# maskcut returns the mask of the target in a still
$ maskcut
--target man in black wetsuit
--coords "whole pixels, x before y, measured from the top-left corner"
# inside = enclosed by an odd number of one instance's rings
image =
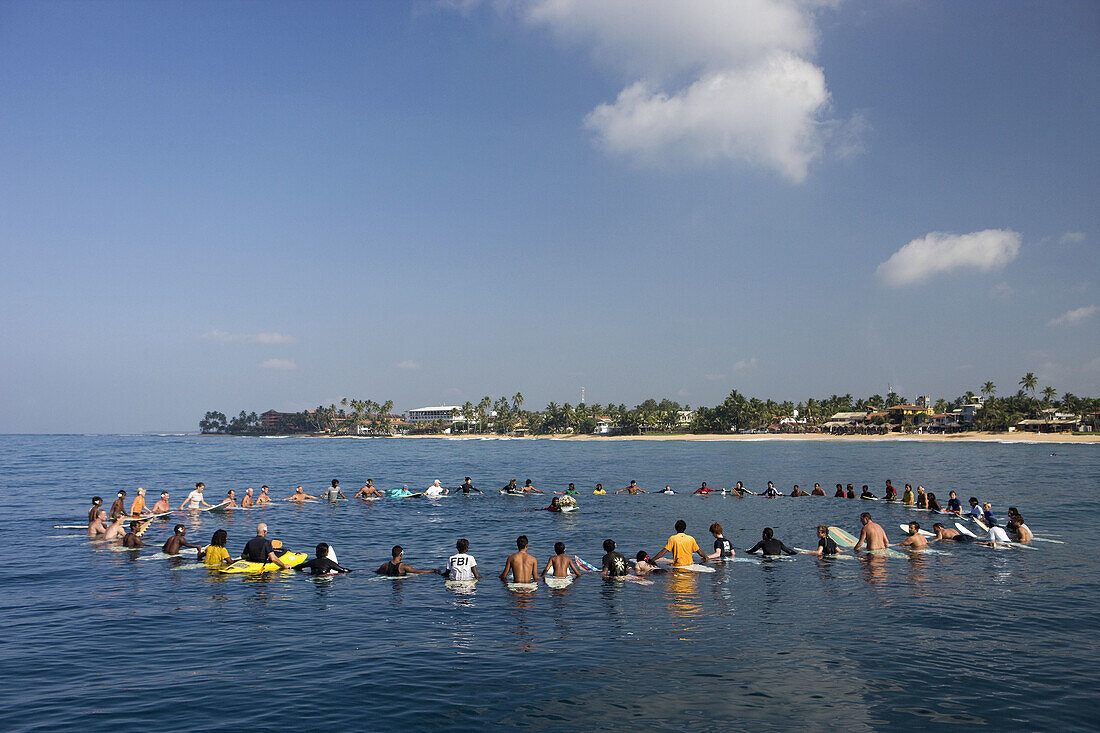
[[[257,527],[257,536],[249,540],[241,554],[241,558],[247,561],[261,563],[273,563],[285,570],[288,566],[279,559],[271,542],[267,538],[268,526],[264,523],[259,523]]]
[[[316,548],[316,557],[296,567],[295,570],[300,571],[309,570],[311,575],[317,575],[333,573],[344,573],[353,571],[334,562],[327,556],[330,549],[328,543],[319,543]]]
[[[628,575],[629,571],[627,562],[624,556],[619,553],[615,550],[616,546],[615,541],[608,539],[603,542],[603,548],[606,554],[602,558],[601,576],[606,577],[620,577]]]
[[[459,489],[464,495],[469,495],[471,491],[476,492],[480,494],[484,493],[472,485],[471,478],[472,477],[466,476],[464,482]]]
[[[440,573],[439,569],[427,570],[418,570],[403,562],[403,549],[400,545],[396,545],[392,549],[391,553],[392,559],[378,568],[375,572],[378,574],[393,577],[401,577],[411,574],[417,574]]]
[[[757,550],[761,550],[764,556],[777,556],[784,553],[788,555],[796,555],[797,552],[788,547],[779,540],[774,538],[773,528],[767,527],[763,529],[762,540],[746,552],[754,554]]]

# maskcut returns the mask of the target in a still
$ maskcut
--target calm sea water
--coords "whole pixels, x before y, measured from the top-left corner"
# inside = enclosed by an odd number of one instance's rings
[[[1100,445],[757,442],[607,442],[263,439],[132,436],[0,436],[0,494],[8,559],[0,567],[5,638],[0,648],[0,717],[6,729],[272,730],[589,729],[769,730],[957,725],[1010,729],[1095,729],[1100,578],[1096,568]],[[673,574],[646,586],[584,577],[566,589],[513,593],[495,578],[521,532],[542,564],[558,540],[598,565],[604,538],[614,538],[625,555],[660,549],[679,518],[708,550],[708,525],[719,520],[738,550],[752,546],[766,525],[791,546],[814,547],[814,526],[824,522],[857,531],[859,512],[869,509],[896,541],[899,523],[928,515],[888,504],[820,498],[777,499],[688,496],[701,480],[720,487],[740,480],[751,488],[868,483],[879,494],[885,479],[992,501],[997,515],[1017,505],[1037,535],[1065,541],[1028,551],[958,547],[906,559],[749,561],[742,553],[712,574]],[[648,490],[670,483],[684,495],[580,497],[581,510],[568,516],[534,511],[549,500],[498,496],[274,506],[233,516],[174,517],[204,544],[217,527],[229,531],[231,552],[239,552],[261,518],[287,546],[307,551],[327,540],[356,574],[317,581],[295,573],[250,577],[212,574],[185,560],[158,558],[156,548],[124,553],[54,525],[83,523],[93,493],[111,501],[117,488],[169,490],[176,507],[196,480],[207,483],[207,498],[267,483],[282,497],[300,483],[315,494],[337,477],[349,495],[369,477],[380,487],[456,485],[468,474],[481,489],[496,490],[512,477],[557,490],[573,480],[587,495],[597,480],[612,491],[635,479]],[[441,568],[458,537],[466,537],[485,577],[470,593],[450,590],[434,575],[391,581],[371,574],[399,542],[413,566]],[[168,522],[151,527],[145,538],[160,543],[171,533]]]

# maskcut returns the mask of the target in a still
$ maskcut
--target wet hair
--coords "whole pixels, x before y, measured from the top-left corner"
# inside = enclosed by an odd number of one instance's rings
[[[871,520],[871,516],[869,512],[864,512],[860,514],[860,518],[862,519],[866,519],[869,521]]]
[[[649,555],[643,550],[639,550],[636,556],[636,560],[640,562],[642,561],[646,561]]]
[[[118,497],[126,496],[126,491],[124,490],[119,490],[117,494]]]
[[[909,523],[910,528],[911,527],[915,527],[918,532],[919,532],[920,528],[920,524],[914,521]]]
[[[957,496],[957,492],[954,490],[950,490],[948,495],[952,495]]]
[[[468,539],[464,538],[460,538],[456,543],[456,548],[458,552],[462,553],[466,553],[469,548],[469,543]]]
[[[714,522],[709,528],[710,533],[717,535],[721,535],[723,532],[722,526],[718,522]]]
[[[228,538],[226,530],[222,529],[218,529],[213,534],[210,544],[214,546],[225,547]]]
[[[570,488],[575,488],[574,483],[573,484],[572,482],[568,484],[569,489]]]
[[[847,486],[848,489],[852,489],[853,488],[853,484],[852,483],[848,483]]]
[[[526,479],[525,484],[525,486],[528,486],[532,484],[532,480],[530,479]]]
[[[636,480],[631,480],[630,483],[631,486],[636,485]]]
[[[819,525],[816,530],[820,533],[828,534],[828,527],[825,525]]]
[[[195,484],[196,488],[196,489],[201,488],[205,488],[205,484],[202,482],[198,482]]]
[[[391,555],[393,559],[395,559],[400,556],[403,552],[403,548],[399,545],[394,545],[391,551]]]
[[[839,484],[836,484],[837,489],[842,489],[843,487],[841,483],[837,483]]]
[[[339,480],[337,479],[332,479],[331,484],[334,488],[335,487],[339,484]]]
[[[935,493],[929,492],[928,491],[927,496],[927,497],[929,501],[936,501]]]
[[[976,504],[980,503],[976,497],[971,497],[968,499],[968,503],[972,503]]]
[[[177,524],[174,528],[174,534],[183,534],[186,530],[185,525],[181,524]]]
[[[525,549],[528,545],[528,539],[526,535],[520,535],[516,541],[517,548],[521,550]]]
[[[467,476],[463,478],[465,479],[463,480],[467,481],[471,481],[471,477]]]
[[[674,525],[677,532],[684,532],[687,526],[685,520],[679,519]]]
[[[943,529],[945,528],[943,524],[939,522],[937,522],[932,525],[933,529]]]
[[[602,485],[601,483],[597,483],[596,486],[597,489],[602,489]]]
[[[1009,507],[1007,511],[1010,516],[1015,515],[1019,516],[1019,510],[1015,507]]]
[[[322,542],[317,545],[315,549],[316,557],[322,558],[327,556],[330,548],[328,544],[324,542]]]
[[[865,485],[862,486],[862,490],[866,491],[869,490],[869,486],[865,484]]]
[[[555,543],[554,547],[555,553],[560,555],[564,553],[566,548],[565,543],[560,541]]]
[[[165,491],[163,491],[159,494],[163,497],[169,495],[169,492]]]
[[[100,496],[93,496],[92,501],[93,504],[101,504],[103,500]]]
[[[604,551],[609,553],[615,550],[616,544],[612,539],[606,539],[603,543],[603,547]]]
[[[140,523],[140,522],[136,520],[132,520],[134,521],[131,521],[129,526],[130,526],[131,531],[136,530]]]
[[[768,540],[773,538],[774,534],[773,529],[769,527],[765,527],[762,532],[763,539]]]

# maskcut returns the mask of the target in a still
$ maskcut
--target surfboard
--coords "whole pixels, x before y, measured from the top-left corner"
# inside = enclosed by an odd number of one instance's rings
[[[547,587],[558,589],[567,587],[573,583],[575,579],[575,576],[570,575],[566,577],[558,577],[548,576],[544,577]]]
[[[837,545],[848,548],[854,547],[858,539],[844,530],[831,525],[828,529],[829,536]]]
[[[956,529],[962,534],[977,539],[977,535],[973,532],[967,527],[960,522],[955,522],[954,524]]]
[[[869,550],[868,554],[893,558],[907,558],[906,554],[890,548],[883,548],[876,550]]]
[[[577,555],[574,555],[573,558],[576,563],[584,570],[594,572],[599,572],[601,569],[587,562],[581,558]]]
[[[922,529],[918,530],[921,535],[927,538],[931,538],[935,536],[935,533]],[[900,524],[899,526],[902,531],[908,533],[908,525],[904,524]]]
[[[510,582],[505,585],[510,590],[521,592],[535,592],[538,588],[538,583],[520,583]]]
[[[140,521],[165,518],[169,516],[171,512],[169,511],[159,512],[161,513],[141,515],[129,516],[124,517],[124,521]]]
[[[861,500],[874,501],[878,501],[881,500],[877,497],[865,497],[861,496],[859,497]]]
[[[210,512],[218,512],[218,513],[226,511],[228,509],[232,509],[230,500],[226,499],[226,500],[220,503],[210,507],[201,509],[201,511]]]
[[[576,511],[579,507],[575,505],[560,507],[559,510],[560,513],[567,513]]]
[[[713,573],[717,571],[715,569],[704,565],[695,564],[684,566],[673,566],[673,571],[687,571],[701,573]]]
[[[273,563],[260,563],[243,560],[238,561],[226,567],[211,568],[219,572],[229,574],[252,574],[268,572],[284,571],[279,566]],[[278,558],[287,565],[289,570],[306,561],[307,557],[306,553],[285,552]]]
[[[339,564],[338,561],[337,556],[333,548],[329,547],[326,557],[334,563]]]

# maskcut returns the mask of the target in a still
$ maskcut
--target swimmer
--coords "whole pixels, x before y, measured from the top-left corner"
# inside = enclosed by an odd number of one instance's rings
[[[794,485],[790,494],[791,497],[796,497],[809,496],[810,494],[801,490],[798,484]]]
[[[264,505],[270,503],[271,499],[269,493],[269,486],[263,485],[260,490],[260,493],[256,499],[256,505]]]
[[[675,523],[676,534],[670,536],[664,548],[654,556],[654,561],[658,560],[668,552],[673,552],[673,567],[691,566],[694,552],[700,556],[701,562],[705,564],[708,558],[700,549],[695,538],[685,533],[687,525],[685,521],[681,519]]]
[[[814,483],[814,489],[809,493],[813,496],[826,496],[825,491],[821,488],[820,483]]]
[[[330,546],[323,542],[316,545],[314,558],[297,566],[295,569],[299,571],[309,570],[311,575],[317,575],[337,573],[347,573],[352,571],[331,560],[328,556]]]
[[[401,489],[393,489],[389,492],[391,497],[408,497],[414,495],[410,490],[409,492],[407,485],[403,485]]]
[[[860,497],[862,499],[868,499],[873,500],[877,498],[870,490],[868,485],[863,485],[862,490]]]
[[[195,489],[189,493],[179,508],[181,511],[185,509],[197,510],[203,507],[212,507],[204,499],[203,492],[205,488],[205,483],[198,482]]]
[[[652,573],[661,573],[666,571],[656,565],[644,550],[640,550],[636,555],[634,568],[636,573],[640,575],[646,575]]]
[[[648,493],[639,487],[638,488],[636,480],[631,480],[629,486],[619,490],[613,493],[617,494],[625,492],[629,493],[630,495],[643,494]]]
[[[932,541],[944,541],[969,542],[974,539],[959,532],[955,529],[946,527],[941,523],[933,523],[932,529],[935,535]]]
[[[241,559],[262,564],[272,563],[284,569],[289,567],[279,559],[272,541],[267,539],[268,527],[265,523],[258,523],[257,528],[257,535],[247,542],[241,554]]]
[[[1030,542],[1034,538],[1033,534],[1024,522],[1023,516],[1018,514],[1010,515],[1008,522],[1008,531],[1015,541],[1025,544]]]
[[[909,536],[905,539],[897,544],[901,547],[907,547],[911,549],[922,549],[927,547],[928,543],[926,539],[920,532],[920,525],[916,522],[909,522],[908,527]]]
[[[174,533],[162,546],[162,550],[165,554],[172,555],[178,555],[181,547],[186,547],[200,549],[199,545],[192,544],[185,539],[186,531],[186,527],[182,524],[177,524],[174,528]]]
[[[606,495],[607,491],[603,488],[601,483],[597,483],[592,493],[595,495]]]
[[[169,500],[170,496],[168,491],[162,491],[160,494],[160,498],[153,506],[151,510],[153,514],[158,514],[170,512],[171,508]]]
[[[782,496],[781,492],[775,489],[774,485],[772,481],[768,481],[766,490],[758,495],[771,498]]]
[[[707,482],[703,481],[700,487],[693,492],[693,494],[698,494],[705,495],[709,493],[714,490],[707,486]]]
[[[670,485],[666,485],[664,489],[657,493],[673,495],[678,492],[674,491]]]
[[[214,531],[210,544],[199,551],[199,559],[202,560],[207,567],[220,567],[226,565],[232,564],[233,561],[226,547],[228,537],[227,532],[223,529]]]
[[[533,493],[544,494],[545,492],[537,489],[533,487],[531,479],[527,479],[524,486],[520,490],[521,493],[529,494]]]
[[[472,491],[480,494],[484,493],[475,487],[474,487],[471,481],[471,477],[466,476],[463,484],[458,488],[465,495],[469,495]]]
[[[984,521],[988,524],[995,524],[996,520],[992,512],[992,507],[990,502],[985,502],[982,506],[983,515]]]
[[[798,552],[788,547],[782,542],[774,537],[774,533],[773,529],[769,527],[765,527],[762,532],[762,538],[759,542],[746,552],[751,554],[760,551],[765,556],[778,556],[784,553],[788,555],[796,555]]]
[[[304,491],[303,486],[298,486],[292,495],[281,500],[284,501],[293,501],[297,503],[301,503],[306,500],[316,500],[318,497],[306,494]]]
[[[741,481],[737,481],[734,487],[732,487],[732,491],[736,494],[737,498],[742,498],[746,491]]]
[[[434,480],[432,486],[428,487],[423,493],[424,496],[430,498],[436,498],[449,494],[448,489],[442,487],[439,480]]]
[[[981,507],[977,498],[975,497],[970,497],[968,501],[970,508],[965,515],[979,520],[984,518],[984,512]]]
[[[126,490],[119,490],[116,499],[112,505],[109,512],[109,519],[114,520],[118,517],[125,515],[124,501],[126,496]]]
[[[605,578],[612,577],[622,577],[629,574],[628,566],[625,557],[615,550],[616,546],[614,541],[610,539],[606,539],[603,543],[603,547],[605,554],[601,561],[601,576]]]
[[[145,502],[146,490],[140,486],[137,490],[137,495],[131,505],[129,512],[129,516],[134,517],[139,517],[147,513]]]
[[[565,543],[561,542],[556,542],[554,548],[556,554],[550,557],[540,577],[545,578],[546,574],[552,570],[552,577],[557,578],[565,578],[569,576],[570,572],[577,577],[580,577],[582,570],[573,559],[565,555],[566,547]]]
[[[833,539],[829,537],[828,531],[828,527],[824,525],[817,526],[818,546],[816,550],[802,553],[807,554],[821,556],[835,556],[841,551]]]
[[[731,542],[723,536],[723,528],[719,523],[715,522],[710,526],[709,531],[714,538],[714,552],[707,557],[710,559],[732,559],[735,555]]]
[[[516,539],[517,552],[508,557],[504,569],[499,576],[502,581],[508,582],[508,573],[512,574],[512,583],[538,583],[537,571],[538,563],[536,558],[527,552],[528,542],[526,535],[521,535]]]
[[[889,542],[885,532],[881,526],[873,522],[869,513],[865,512],[860,515],[862,527],[858,541],[854,547],[854,551],[859,551],[866,543],[866,550],[871,551],[885,549],[888,547]]]
[[[997,524],[995,520],[990,520],[986,541],[981,542],[981,544],[989,544],[994,547],[1000,544],[1008,544],[1011,542],[1005,530]]]
[[[569,483],[567,489],[563,492],[554,492],[555,494],[562,495],[568,495],[575,496],[579,494],[574,485],[574,483]]]
[[[339,488],[339,480],[335,479],[332,479],[330,487],[323,492],[319,498],[330,501],[335,501],[339,499],[346,499],[347,497],[343,495]]]
[[[242,508],[248,508],[252,507],[254,502],[253,497],[253,489],[250,487],[246,489],[244,497],[242,498],[241,505]]]
[[[855,499],[855,494],[853,484],[848,483],[846,487],[846,493],[845,495],[847,499]]]
[[[915,507],[921,509],[927,509],[927,495],[923,487],[923,486],[918,485],[916,493]]]
[[[140,538],[137,533],[141,523],[137,519],[130,522],[128,532],[122,537],[122,545],[128,548],[135,549],[146,546]]]
[[[946,511],[957,514],[961,514],[961,505],[957,497],[957,493],[952,489],[949,494]]]
[[[227,490],[226,500],[229,502],[226,508],[234,508],[238,506],[236,498],[235,490],[231,489]]]
[[[562,495],[553,497],[549,506],[545,507],[544,510],[559,512],[565,511],[565,509],[570,507],[577,508],[577,500],[571,495],[562,494]]]
[[[896,501],[898,497],[896,489],[893,485],[891,480],[887,479],[885,483],[885,500],[890,501]]]
[[[106,527],[102,537],[103,540],[114,540],[123,537],[125,533],[124,524],[126,519],[125,515],[119,515],[109,527]]]
[[[927,509],[934,511],[941,512],[943,511],[941,506],[936,498],[934,493],[929,492],[927,495]]]
[[[468,581],[477,580],[481,578],[476,561],[473,556],[468,553],[469,543],[467,539],[461,538],[456,543],[457,554],[450,556],[446,568],[447,580]]]
[[[833,498],[846,498],[845,492],[842,484],[838,483],[836,486],[836,491]]]
[[[517,494],[522,493],[519,488],[516,484],[516,479],[511,479],[507,485],[499,490],[499,493],[504,494]]]
[[[375,487],[374,487],[372,479],[368,479],[366,484],[355,494],[353,498],[358,498],[365,499],[369,497],[374,497],[381,498],[385,496],[383,492]]]
[[[403,561],[403,549],[400,545],[396,545],[391,550],[392,559],[378,568],[375,572],[378,574],[393,577],[402,577],[412,574],[429,574],[434,573],[439,574],[439,569],[425,570],[421,570],[414,568]]]
[[[914,496],[911,484],[905,484],[902,499],[902,503],[908,506],[912,506],[914,502]]]
[[[102,507],[103,499],[99,496],[93,496],[92,501],[92,505],[88,512],[88,520],[89,524],[95,521],[99,512]]]

